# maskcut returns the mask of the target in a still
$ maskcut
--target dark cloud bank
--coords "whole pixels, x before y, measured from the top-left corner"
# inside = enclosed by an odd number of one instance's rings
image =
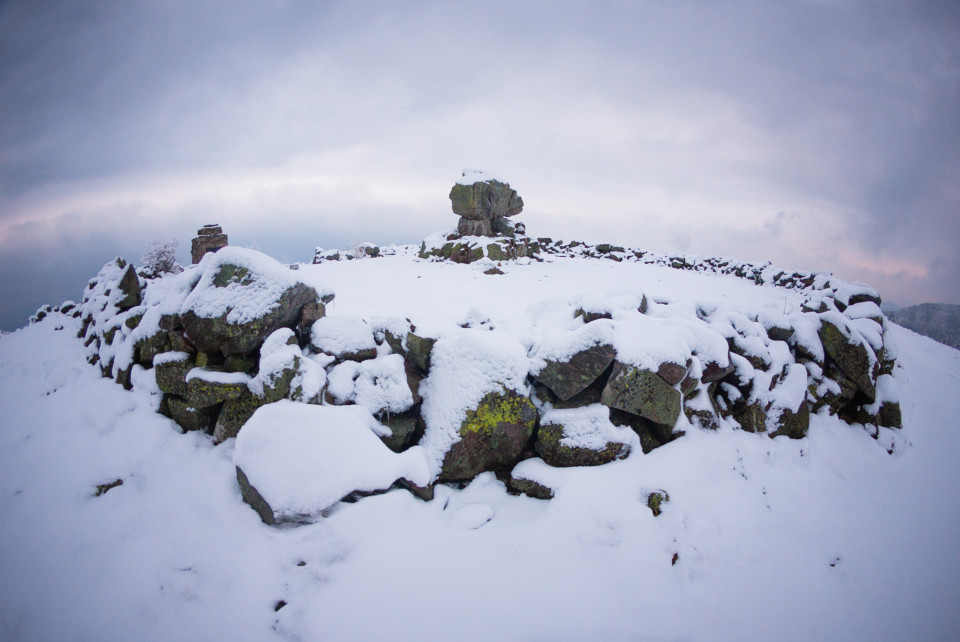
[[[881,2],[609,3],[331,3],[55,2],[11,0],[0,8],[0,328],[17,328],[38,305],[76,297],[100,265],[119,253],[136,260],[152,238],[179,238],[182,254],[199,224],[220,221],[236,244],[259,246],[282,260],[309,260],[314,246],[341,247],[362,237],[377,242],[411,242],[454,223],[445,194],[461,166],[480,166],[510,178],[529,204],[524,216],[533,233],[613,239],[655,250],[678,250],[771,260],[786,267],[825,269],[873,284],[890,300],[960,302],[960,13],[954,4]]]

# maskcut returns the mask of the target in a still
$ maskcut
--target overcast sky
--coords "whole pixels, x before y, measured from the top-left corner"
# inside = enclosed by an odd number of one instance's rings
[[[771,261],[785,268],[828,269],[843,278],[868,282],[897,304],[960,301],[960,3],[820,1],[772,2],[309,2],[276,0],[255,2],[6,0],[0,10],[0,328],[18,327],[39,304],[77,298],[98,267],[118,253],[137,262],[151,239],[179,239],[183,262],[198,226],[221,222],[232,244],[258,247],[283,261],[310,261],[315,246],[344,248],[355,240],[407,244],[456,225],[447,195],[465,166],[504,176],[525,200],[523,219],[531,235],[613,241],[656,251],[678,251]]]

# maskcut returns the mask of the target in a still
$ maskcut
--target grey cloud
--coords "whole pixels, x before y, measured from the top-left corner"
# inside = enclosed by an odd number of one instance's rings
[[[721,249],[704,232],[705,224],[743,228],[737,204],[793,213],[805,220],[822,205],[847,218],[848,239],[824,239],[829,252],[891,253],[925,263],[939,284],[923,290],[941,298],[957,297],[958,194],[954,178],[960,174],[960,18],[946,3],[849,2],[729,3],[656,2],[312,3],[154,3],[105,0],[96,2],[6,2],[0,7],[0,223],[28,215],[51,194],[81,191],[86,184],[124,185],[133,180],[285,166],[297,158],[364,148],[377,158],[375,171],[435,182],[465,166],[482,166],[509,176],[525,195],[532,220],[590,236],[632,234],[622,242],[689,244],[689,251],[734,255],[777,250],[775,228],[748,243],[746,234],[730,231]],[[424,211],[398,201],[393,209],[346,202],[315,203],[324,224],[306,228],[312,195],[274,208],[274,221],[285,221],[301,233],[260,246],[298,258],[327,234],[352,240],[369,229],[397,233],[396,242],[449,225],[445,192],[441,190]],[[237,205],[227,199],[151,211],[169,218],[183,240],[212,215],[229,227]],[[813,248],[795,253],[797,262],[822,260]],[[139,238],[156,224],[133,216]],[[706,209],[702,217],[677,215],[692,204]],[[583,206],[580,216],[541,204]],[[9,239],[0,248],[6,258],[15,251]],[[413,221],[405,226],[391,222],[402,215]]]

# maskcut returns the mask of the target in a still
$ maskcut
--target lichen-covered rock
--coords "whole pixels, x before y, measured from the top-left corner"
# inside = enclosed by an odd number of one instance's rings
[[[411,331],[406,334],[406,351],[405,358],[408,363],[425,373],[429,372],[430,366],[431,352],[436,342],[435,338],[420,336]]]
[[[503,390],[487,393],[475,409],[469,411],[459,430],[460,440],[451,446],[444,457],[439,477],[440,481],[470,480],[481,472],[509,468],[517,462],[532,436],[537,417],[536,408],[528,398],[511,390]]]
[[[218,368],[206,367],[198,367],[188,371],[186,378],[186,390],[185,399],[193,406],[199,408],[210,407],[225,401],[239,398],[247,390],[247,382],[250,376],[240,373],[228,373]]]
[[[270,257],[244,248],[228,247],[204,259],[201,264],[204,270],[199,282],[184,302],[180,314],[186,338],[200,352],[221,352],[224,356],[248,354],[256,350],[269,334],[281,327],[293,327],[299,320],[302,307],[319,301],[319,296],[315,289],[297,280],[292,271]]]
[[[517,495],[523,494],[535,499],[548,500],[554,498],[554,493],[552,489],[542,483],[532,480],[519,477],[515,477],[511,475],[506,481],[507,490],[510,494]]]
[[[166,399],[166,407],[171,417],[185,432],[194,431],[202,431],[207,432],[212,429],[216,415],[210,408],[196,408],[186,400],[176,396],[171,396]]]
[[[158,387],[162,392],[183,397],[187,396],[187,385],[186,380],[187,374],[195,365],[194,357],[185,352],[167,352],[155,356],[153,360],[155,376]]]
[[[583,408],[551,411],[545,414],[537,431],[534,448],[543,460],[551,466],[562,467],[602,465],[627,456],[631,449],[628,429],[615,427],[609,420],[609,408],[597,404]]]
[[[846,325],[837,313],[822,315],[819,335],[826,354],[848,378],[854,382],[870,401],[874,401],[876,397],[876,388],[875,383],[878,370],[878,362],[867,342]]]
[[[215,443],[221,443],[227,439],[236,437],[240,430],[258,408],[266,403],[263,397],[253,394],[248,390],[236,398],[225,401],[218,416],[213,433]]]
[[[382,424],[390,430],[390,436],[381,436],[381,440],[394,452],[402,452],[412,444],[415,435],[420,427],[421,421],[418,408],[413,408],[401,413],[385,413],[377,417]]]
[[[772,438],[780,435],[784,435],[792,439],[801,439],[806,436],[809,428],[810,418],[810,405],[804,400],[800,405],[799,409],[795,412],[787,408],[781,409],[778,416],[772,420],[777,427],[769,434]]]
[[[738,422],[743,430],[755,433],[766,432],[766,424],[767,418],[766,411],[763,404],[759,401],[749,401],[751,402],[744,401],[733,405],[730,410],[730,416]]]
[[[614,360],[615,354],[614,348],[609,345],[596,345],[573,355],[569,360],[563,361],[546,360],[546,366],[535,375],[536,380],[546,386],[560,399],[565,401],[582,392],[590,386],[604,373]]]
[[[492,236],[493,234],[490,220],[486,219],[474,219],[463,217],[458,220],[457,232],[462,236]]]
[[[658,424],[673,426],[681,411],[682,394],[656,373],[645,369],[615,361],[611,375],[603,392],[602,401],[604,405],[646,418]]]
[[[465,170],[463,179],[454,185],[449,195],[454,213],[466,219],[483,220],[514,216],[523,210],[523,200],[510,185],[495,178],[489,178],[482,173]]]
[[[662,505],[669,502],[670,500],[669,494],[663,490],[649,492],[647,500],[647,505],[651,510],[654,517],[658,517],[662,512]]]

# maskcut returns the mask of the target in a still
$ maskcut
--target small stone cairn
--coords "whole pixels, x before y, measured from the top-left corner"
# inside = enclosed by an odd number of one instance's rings
[[[197,264],[207,252],[214,252],[228,245],[228,237],[223,232],[220,224],[206,224],[197,231],[198,236],[192,240],[191,254],[192,264]]]
[[[538,253],[537,243],[525,236],[525,225],[507,220],[522,211],[524,204],[522,199],[509,183],[492,174],[478,170],[465,169],[449,195],[454,213],[460,217],[456,231],[439,237],[426,240],[421,248],[420,258],[436,257],[461,263],[470,263],[485,257],[497,261],[513,259]]]

